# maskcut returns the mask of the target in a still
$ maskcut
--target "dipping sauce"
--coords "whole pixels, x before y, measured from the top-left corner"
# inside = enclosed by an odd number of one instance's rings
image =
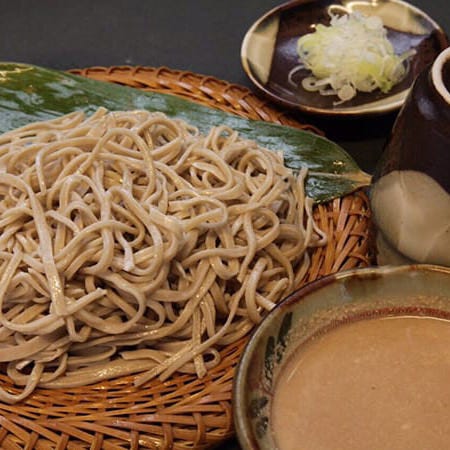
[[[293,354],[286,364],[277,381],[272,407],[272,431],[279,450],[448,450],[450,446],[450,322],[436,318],[408,316],[370,319],[344,324],[312,340]]]

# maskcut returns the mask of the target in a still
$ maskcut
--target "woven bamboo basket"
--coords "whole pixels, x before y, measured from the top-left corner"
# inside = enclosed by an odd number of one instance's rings
[[[0,404],[0,448],[7,450],[30,449],[155,449],[204,449],[213,448],[233,435],[233,426],[231,402],[234,371],[247,338],[243,338],[221,350],[222,362],[200,380],[194,375],[177,374],[165,382],[153,380],[140,388],[133,387],[133,376],[125,377],[84,387],[61,390],[37,389],[26,401],[13,405]],[[320,132],[312,126],[300,124],[246,89],[214,78],[183,71],[175,71],[164,68],[136,67],[95,67],[70,71],[83,76],[151,91],[169,93],[248,118],[263,120]],[[304,282],[314,280],[329,273],[370,264],[369,245],[369,229],[370,215],[367,196],[361,191],[316,207],[315,219],[329,237],[326,247],[316,249],[312,255],[312,265]],[[5,388],[15,391],[8,376],[0,375],[0,381]]]

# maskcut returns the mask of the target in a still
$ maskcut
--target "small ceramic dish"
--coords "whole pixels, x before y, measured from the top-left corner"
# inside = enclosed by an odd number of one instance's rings
[[[391,316],[435,317],[448,320],[450,316],[450,268],[428,265],[411,265],[406,266],[359,269],[338,273],[304,286],[273,309],[254,332],[243,352],[234,382],[233,402],[235,427],[242,450],[267,450],[276,448],[273,430],[274,417],[272,410],[275,388],[281,374],[289,371],[285,366],[293,354],[319,336],[346,323],[352,323],[360,320]],[[302,442],[296,442],[296,448],[307,448]],[[323,414],[328,415],[329,409],[324,406]],[[320,404],[329,404],[326,400]],[[443,448],[447,448],[447,439]],[[325,445],[319,448],[331,448]],[[427,382],[421,379],[418,383]]]
[[[245,35],[241,50],[241,61],[246,74],[257,89],[272,100],[286,107],[297,109],[309,113],[333,116],[354,116],[380,114],[397,110],[402,104],[412,83],[416,77],[449,43],[447,36],[437,23],[419,9],[401,0],[297,0],[282,5],[272,10],[255,22]],[[302,88],[301,80],[310,74],[306,69],[297,71],[290,82],[289,74],[299,63],[297,51],[297,41],[301,36],[314,31],[314,27],[319,23],[327,25],[330,23],[330,13],[339,14],[351,13],[357,11],[369,16],[374,15],[381,17],[387,30],[387,36],[393,45],[396,54],[401,54],[411,49],[417,52],[410,59],[410,68],[406,77],[385,95],[378,89],[370,93],[359,92],[354,98],[340,105],[333,104],[339,99],[335,96],[323,96],[316,92],[309,92]]]

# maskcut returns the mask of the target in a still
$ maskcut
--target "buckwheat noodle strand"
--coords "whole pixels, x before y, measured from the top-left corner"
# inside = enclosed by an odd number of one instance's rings
[[[14,403],[27,397],[36,387],[57,388],[79,386],[124,375],[137,374],[135,384],[140,385],[157,376],[164,380],[176,371],[195,373],[200,377],[220,362],[219,349],[246,334],[265,312],[297,287],[309,266],[308,248],[324,244],[325,237],[312,220],[312,201],[306,198],[303,187],[306,170],[297,175],[283,165],[282,154],[262,149],[254,142],[241,138],[237,132],[223,126],[214,128],[206,135],[181,120],[169,119],[164,114],[141,111],[111,112],[101,108],[89,117],[78,111],[50,121],[34,123],[0,136],[0,361],[9,377],[23,390],[16,394],[0,388],[0,401]]]

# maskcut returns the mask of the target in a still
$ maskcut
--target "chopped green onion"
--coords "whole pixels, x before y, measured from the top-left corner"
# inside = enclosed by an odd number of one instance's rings
[[[302,85],[305,90],[318,92],[323,95],[337,95],[340,100],[334,104],[342,103],[355,97],[357,91],[370,92],[379,89],[384,93],[388,92],[405,77],[409,67],[404,62],[416,51],[412,50],[396,56],[393,46],[387,37],[387,32],[380,17],[374,16],[365,16],[356,12],[348,15],[340,16],[331,15],[331,26],[319,24],[314,32],[303,36],[298,40],[297,49],[299,55],[301,66],[310,70],[313,74],[303,79]]]

